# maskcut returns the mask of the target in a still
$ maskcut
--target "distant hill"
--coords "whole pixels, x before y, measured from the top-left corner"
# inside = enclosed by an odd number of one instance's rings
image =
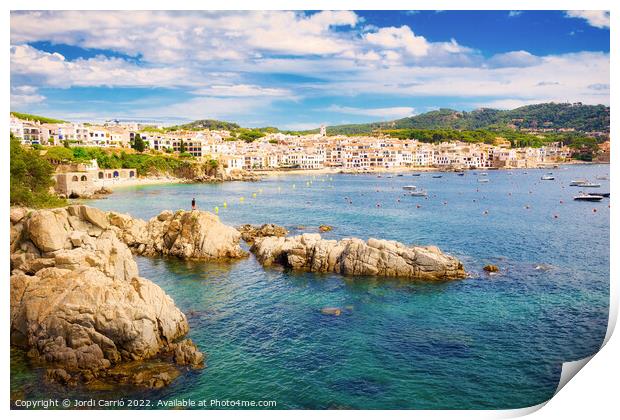
[[[23,120],[34,121],[38,121],[42,123],[48,123],[52,124],[57,123],[63,123],[66,121],[46,117],[30,114],[15,112],[11,112],[11,115]]]
[[[603,105],[590,105],[563,103],[543,103],[521,107],[511,110],[503,110],[484,108],[468,112],[449,109],[441,109],[410,117],[391,121],[331,126],[327,127],[328,134],[364,134],[379,130],[408,129],[440,129],[473,130],[483,129],[500,130],[511,128],[521,129],[540,128],[550,128],[554,129],[571,128],[581,132],[597,131],[608,132],[610,125],[610,108]]]
[[[204,119],[195,121],[185,124],[177,126],[171,127],[170,128],[186,130],[201,130],[205,129],[214,130],[227,130],[231,131],[241,128],[238,124],[230,122],[223,121],[211,119]]]

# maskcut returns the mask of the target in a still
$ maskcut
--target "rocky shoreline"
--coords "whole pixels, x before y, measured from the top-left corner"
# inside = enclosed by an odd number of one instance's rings
[[[10,245],[11,255],[10,322],[11,344],[25,349],[30,359],[47,367],[46,379],[64,384],[91,384],[101,382],[130,383],[137,386],[154,387],[165,386],[173,380],[180,367],[199,368],[203,366],[204,356],[191,341],[183,338],[189,330],[186,317],[163,290],[151,281],[139,276],[138,269],[128,246],[120,240],[104,212],[85,206],[71,206],[52,210],[11,209]],[[168,360],[171,371],[136,369],[136,361]]]
[[[260,226],[244,225],[236,229],[221,223],[217,216],[205,211],[165,211],[147,221],[116,212],[106,212],[84,205],[72,205],[50,210],[33,210],[14,206],[10,212],[11,290],[10,294],[11,344],[27,351],[28,357],[46,367],[46,380],[66,385],[84,384],[95,387],[107,383],[156,388],[165,386],[181,374],[181,369],[200,369],[204,364],[204,355],[191,340],[184,338],[189,330],[187,319],[171,298],[156,284],[140,276],[132,254],[148,256],[172,256],[182,259],[203,261],[244,258],[249,255],[239,244],[241,239],[252,245],[250,250],[263,266],[278,264],[288,268],[317,272],[331,272],[346,275],[367,275],[436,281],[464,278],[465,272],[461,262],[433,247],[410,247],[394,241],[349,238],[338,241],[322,239],[318,233],[286,237],[288,231],[281,226],[270,224]]]

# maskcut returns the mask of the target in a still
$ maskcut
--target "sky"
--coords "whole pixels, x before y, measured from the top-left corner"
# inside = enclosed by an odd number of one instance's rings
[[[76,121],[131,120],[171,124],[209,118],[232,121],[247,127],[275,126],[282,129],[301,130],[327,125],[393,120],[441,108],[468,110],[484,107],[507,109],[539,102],[582,102],[588,104],[609,104],[610,17],[606,11],[504,11],[214,11],[20,11],[11,13],[11,110]]]

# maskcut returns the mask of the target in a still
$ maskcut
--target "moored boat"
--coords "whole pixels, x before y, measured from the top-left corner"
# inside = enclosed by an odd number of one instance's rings
[[[542,180],[555,180],[555,177],[552,175],[545,175],[540,178]]]
[[[580,187],[589,188],[600,188],[601,186],[601,184],[588,182],[586,183],[582,183],[584,184],[579,185]]]
[[[442,178],[442,175],[434,175],[431,177],[436,178]]]
[[[415,190],[418,188],[414,185],[406,185],[402,187],[404,190]]]
[[[588,182],[586,179],[578,179],[576,180],[572,180],[569,185],[570,186],[580,186]]]
[[[600,201],[604,198],[603,197],[602,195],[586,194],[581,194],[572,198],[576,201]]]
[[[418,197],[425,197],[427,196],[427,192],[424,190],[420,190],[418,191],[412,191],[408,194],[411,196]]]
[[[478,178],[478,182],[481,183],[488,183],[489,181],[489,179],[488,178],[480,177],[482,178]]]
[[[419,174],[421,173],[413,173],[412,176],[416,176],[416,177],[421,175]]]

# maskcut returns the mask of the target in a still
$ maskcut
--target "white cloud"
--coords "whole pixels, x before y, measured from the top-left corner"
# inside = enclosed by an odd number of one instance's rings
[[[230,97],[243,97],[264,96],[287,97],[292,98],[293,94],[290,90],[281,88],[270,88],[246,84],[239,84],[237,85],[213,85],[192,91],[193,94],[198,95]]]
[[[131,62],[118,58],[97,57],[72,61],[66,60],[62,54],[44,52],[27,45],[12,45],[10,49],[11,65],[11,74],[13,78],[27,80],[33,83],[38,83],[44,86],[66,88],[74,86],[158,86],[162,87],[199,85],[196,75],[183,67],[159,67],[139,66]]]
[[[422,36],[416,36],[409,26],[404,25],[398,28],[396,27],[388,27],[382,28],[375,32],[368,33],[363,36],[368,43],[387,49],[396,49],[401,50],[413,56],[422,56],[427,55],[430,47],[426,39]]]
[[[10,100],[11,104],[11,108],[17,108],[29,105],[43,102],[46,98],[45,96],[38,94],[38,90],[35,86],[21,85],[23,86],[11,87],[11,96]]]
[[[335,105],[331,105],[325,110],[332,112],[353,115],[357,115],[370,116],[380,118],[401,118],[410,116],[415,113],[415,108],[409,107],[397,107],[375,108],[362,108],[350,107]]]
[[[515,51],[497,54],[490,58],[486,64],[490,67],[527,67],[535,65],[541,62],[541,58],[533,55],[526,51],[520,50],[522,51]]]
[[[571,11],[567,11],[565,16],[572,18],[578,18],[586,20],[588,24],[594,27],[603,29],[607,28],[608,30],[610,27],[610,12],[602,10],[588,10],[590,11],[582,10],[583,11],[576,10]]]

